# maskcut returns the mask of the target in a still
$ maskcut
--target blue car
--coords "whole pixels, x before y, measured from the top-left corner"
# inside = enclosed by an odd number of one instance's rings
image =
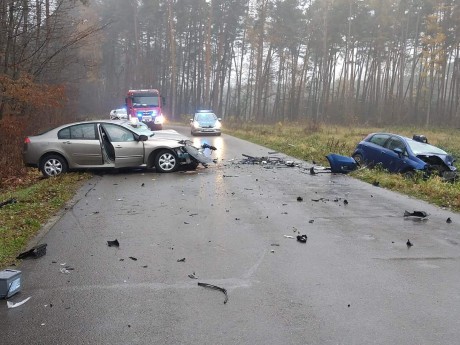
[[[401,173],[407,176],[412,176],[416,170],[422,171],[428,175],[434,173],[446,179],[450,180],[454,179],[457,175],[453,157],[441,149],[429,144],[424,136],[414,135],[413,139],[398,135],[389,133],[372,133],[359,143],[352,155],[356,162],[360,165],[374,166],[378,164],[390,172]]]

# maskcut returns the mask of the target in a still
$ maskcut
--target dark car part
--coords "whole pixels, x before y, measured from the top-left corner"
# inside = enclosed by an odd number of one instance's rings
[[[197,148],[191,145],[186,144],[183,148],[193,159],[200,163],[204,166],[207,167],[207,165],[213,162],[212,158],[207,156]]]
[[[225,296],[224,304],[226,304],[228,300],[228,297],[227,290],[224,288],[219,287],[215,285],[204,283],[202,283],[198,282],[198,286],[200,286],[209,288],[217,290],[222,292],[226,295]]]
[[[47,245],[48,244],[45,243],[35,246],[29,250],[22,253],[17,256],[16,259],[20,259],[33,258],[35,259],[43,256],[46,255],[46,249]]]
[[[427,143],[428,145],[428,138],[427,140],[426,136],[422,135],[418,135],[414,134],[413,136],[413,140],[424,143]]]

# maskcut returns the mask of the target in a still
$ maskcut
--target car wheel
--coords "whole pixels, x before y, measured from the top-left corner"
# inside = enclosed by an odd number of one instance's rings
[[[172,172],[176,171],[178,167],[178,160],[177,155],[173,152],[169,150],[162,150],[156,155],[154,163],[157,172],[165,173]]]
[[[52,154],[46,156],[41,159],[39,167],[42,173],[46,177],[52,177],[60,175],[68,171],[68,165],[65,159],[61,156]]]
[[[359,166],[363,166],[365,165],[364,162],[363,156],[360,154],[358,153],[352,156],[352,157],[356,162],[358,165]]]

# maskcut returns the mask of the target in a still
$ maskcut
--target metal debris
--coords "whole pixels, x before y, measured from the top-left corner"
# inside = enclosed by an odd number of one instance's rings
[[[217,290],[222,292],[226,295],[225,296],[224,304],[226,304],[228,300],[228,297],[227,290],[218,286],[210,284],[204,283],[202,283],[198,282],[198,286],[200,286],[209,288]]]

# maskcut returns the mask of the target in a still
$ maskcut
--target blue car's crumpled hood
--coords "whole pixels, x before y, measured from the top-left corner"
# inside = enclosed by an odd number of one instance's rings
[[[424,153],[420,153],[416,155],[418,158],[431,165],[439,165],[440,161],[444,163],[451,171],[456,171],[457,169],[453,164],[455,160],[454,159],[452,155],[446,154]]]

